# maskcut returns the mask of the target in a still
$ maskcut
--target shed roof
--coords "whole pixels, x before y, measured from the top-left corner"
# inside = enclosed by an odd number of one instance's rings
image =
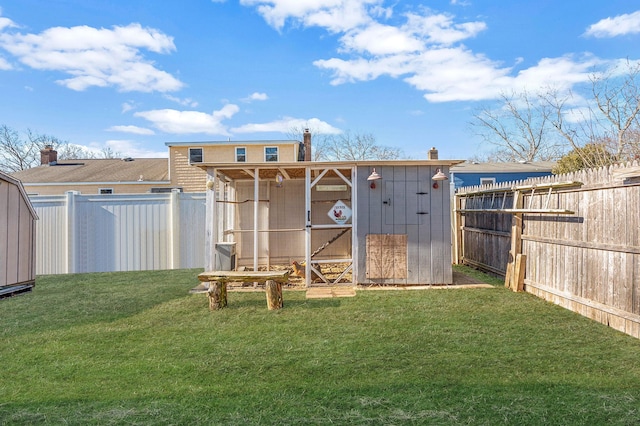
[[[244,179],[253,179],[254,171],[257,170],[260,178],[274,178],[278,172],[282,173],[287,178],[305,178],[305,168],[329,170],[333,169],[338,170],[342,170],[360,166],[378,168],[393,166],[421,166],[448,167],[461,163],[465,160],[359,160],[357,161],[303,162],[282,162],[238,163],[220,163],[208,162],[198,163],[196,166],[205,170],[208,168],[214,168],[228,177],[233,180]]]
[[[25,183],[65,183],[88,182],[134,182],[139,180],[141,176],[146,181],[169,181],[168,158],[128,158],[126,159],[91,159],[58,161],[55,165],[43,165],[13,173],[14,177],[19,179]]]
[[[451,168],[451,173],[480,173],[484,172],[499,173],[515,173],[538,172],[551,172],[552,168],[556,165],[556,162],[550,161],[541,161],[537,162],[527,162],[523,163],[519,162],[486,162],[480,163],[466,162],[456,165]]]

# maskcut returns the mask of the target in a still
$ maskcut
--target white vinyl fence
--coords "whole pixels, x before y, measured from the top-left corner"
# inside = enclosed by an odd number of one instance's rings
[[[30,200],[39,217],[36,226],[36,274],[60,274],[82,272],[97,272],[197,268],[204,266],[205,238],[205,193],[181,193],[177,191],[162,194],[96,195],[81,195],[72,191],[60,196],[31,196]]]

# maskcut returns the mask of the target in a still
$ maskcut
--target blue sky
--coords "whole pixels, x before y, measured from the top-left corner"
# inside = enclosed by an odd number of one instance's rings
[[[372,133],[381,145],[400,147],[407,158],[422,159],[432,145],[440,150],[440,158],[465,159],[489,151],[469,125],[475,111],[490,105],[501,93],[550,87],[579,91],[588,88],[589,73],[615,66],[620,60],[640,60],[640,3],[635,1],[533,0],[528,1],[464,0],[405,1],[367,0],[215,0],[164,1],[139,0],[0,0],[0,123],[22,132],[27,129],[98,150],[108,147],[131,157],[167,157],[166,141],[288,139],[293,129],[311,128],[314,133]]]

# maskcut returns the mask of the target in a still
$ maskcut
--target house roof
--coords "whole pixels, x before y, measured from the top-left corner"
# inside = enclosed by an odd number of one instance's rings
[[[515,173],[538,172],[547,172],[551,173],[552,169],[556,164],[556,162],[550,161],[540,161],[538,162],[528,162],[524,163],[516,162],[493,162],[479,163],[465,162],[451,167],[451,172],[454,173]]]
[[[192,147],[209,146],[213,145],[218,146],[231,146],[254,145],[296,145],[302,143],[302,142],[295,140],[229,140],[225,141],[205,141],[183,142],[166,142],[165,146],[187,146]]]
[[[91,159],[58,161],[55,165],[44,165],[12,173],[13,177],[19,179],[25,184],[34,183],[62,183],[93,182],[138,182],[141,178],[145,181],[169,181],[168,158],[128,158],[126,159]]]

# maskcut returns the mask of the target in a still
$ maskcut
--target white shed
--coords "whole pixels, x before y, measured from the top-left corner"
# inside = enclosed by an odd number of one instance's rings
[[[445,179],[450,167],[460,160],[428,160],[390,161],[315,162],[234,164],[199,164],[208,174],[205,270],[220,269],[220,257],[232,257],[231,267],[268,270],[282,265],[290,266],[293,261],[306,262],[305,273],[306,285],[427,285],[452,283],[451,252],[451,214],[449,181]]]
[[[0,297],[31,290],[35,283],[35,223],[37,216],[20,181],[0,171]]]

